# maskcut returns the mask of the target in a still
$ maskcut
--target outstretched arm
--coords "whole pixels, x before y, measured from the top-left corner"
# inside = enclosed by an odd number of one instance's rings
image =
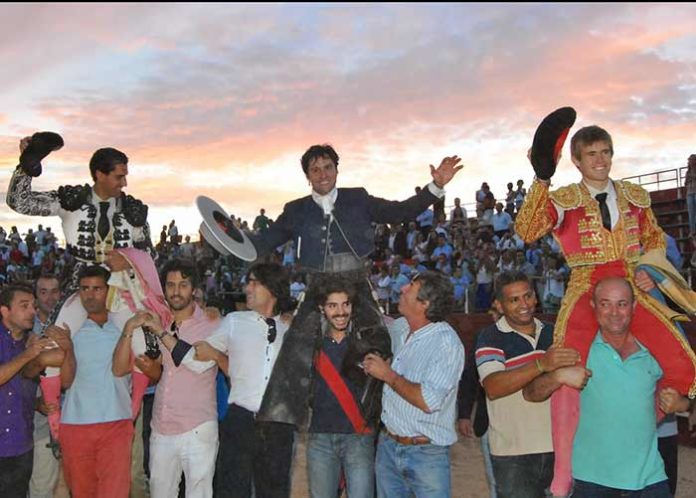
[[[580,356],[575,350],[568,348],[559,348],[555,349],[551,349],[536,361],[517,368],[495,372],[485,377],[482,382],[483,387],[489,399],[493,400],[510,395],[522,389],[544,373],[554,371],[560,368],[574,365],[579,361]]]
[[[523,391],[523,396],[525,400],[535,402],[545,401],[559,388],[564,385],[580,390],[584,388],[592,374],[591,371],[581,366],[571,366],[562,368],[538,377],[525,387]]]
[[[32,191],[31,187],[32,177],[28,176],[19,166],[14,172],[11,179],[6,196],[6,201],[8,206],[15,211],[21,214],[36,216],[53,216],[58,214],[60,207],[58,191],[38,192]],[[31,137],[24,137],[20,142],[20,153],[24,151],[30,142]]]

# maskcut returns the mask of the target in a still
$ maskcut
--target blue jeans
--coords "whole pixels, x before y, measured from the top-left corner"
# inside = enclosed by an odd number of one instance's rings
[[[510,456],[501,456],[491,455],[492,464],[494,473],[498,498],[542,498],[546,495],[545,490],[549,487],[553,477],[554,453],[545,453]]]
[[[374,471],[375,435],[318,433],[310,433],[307,448],[307,468],[310,494],[311,498],[336,498],[342,467],[344,471],[348,495],[352,498],[372,498],[374,494]]]
[[[689,221],[689,230],[690,234],[696,232],[696,194],[687,194],[687,205]]]
[[[377,494],[379,498],[410,498],[414,496],[418,498],[449,498],[451,494],[451,487],[449,447],[430,444],[416,445],[402,445],[382,433],[379,440],[375,467],[377,478]]]
[[[489,432],[487,431],[481,436],[480,443],[481,441],[481,446],[488,485],[490,492],[490,498],[497,498],[496,488],[496,484],[492,466],[490,449],[489,442]]]
[[[570,496],[573,498],[672,498],[667,480],[652,484],[640,490],[635,491],[612,488],[589,482],[579,480],[575,480],[573,486],[573,490]]]

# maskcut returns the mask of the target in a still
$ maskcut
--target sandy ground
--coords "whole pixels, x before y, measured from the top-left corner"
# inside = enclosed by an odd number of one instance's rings
[[[484,467],[479,440],[460,437],[459,441],[452,447],[451,457],[452,465],[453,498],[488,498],[489,496]],[[677,498],[696,498],[696,448],[680,446],[679,451],[679,481],[677,489]],[[309,497],[306,470],[305,443],[306,435],[300,435],[296,449],[293,470],[292,498],[305,498]]]
[[[459,441],[453,446],[451,451],[453,492],[453,498],[489,498],[489,495],[479,440],[460,437]],[[696,498],[696,448],[679,446],[679,479],[676,498]],[[299,434],[293,465],[292,498],[309,498],[306,470],[306,451],[305,446],[306,434]],[[58,485],[54,498],[69,498],[69,494],[63,480]],[[146,492],[136,493],[131,491],[131,498],[145,498],[150,495]]]

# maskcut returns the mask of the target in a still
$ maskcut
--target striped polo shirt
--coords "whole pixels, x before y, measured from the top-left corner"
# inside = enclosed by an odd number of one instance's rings
[[[526,401],[520,390],[512,394],[495,400],[486,399],[490,422],[489,435],[491,454],[498,456],[514,456],[552,452],[550,413],[550,401],[536,403]],[[503,315],[495,324],[481,330],[476,348],[476,361],[481,383],[488,376],[494,373],[520,367],[543,356],[553,341],[553,326],[535,319],[536,330],[533,337],[514,330]]]

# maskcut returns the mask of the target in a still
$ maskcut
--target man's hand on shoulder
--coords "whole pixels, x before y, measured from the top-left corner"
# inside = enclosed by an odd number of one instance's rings
[[[436,169],[432,164],[430,165],[431,175],[436,186],[442,189],[454,177],[456,173],[464,167],[464,164],[459,164],[462,159],[455,155],[450,157],[445,157]]]
[[[280,315],[280,317],[281,321],[289,326],[291,325],[294,316],[293,312],[285,312]]]

